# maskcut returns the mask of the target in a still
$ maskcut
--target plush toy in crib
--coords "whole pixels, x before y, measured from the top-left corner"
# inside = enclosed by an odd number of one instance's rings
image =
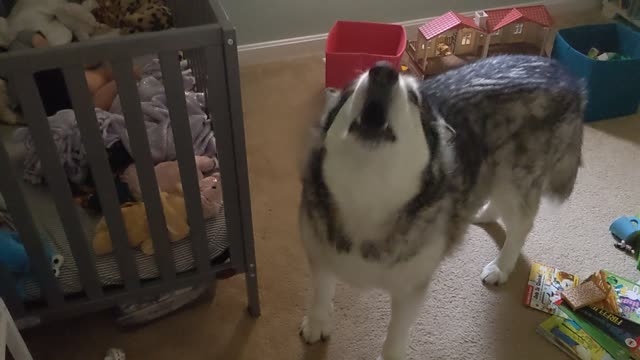
[[[17,231],[12,217],[9,213],[3,198],[0,193],[0,265],[4,267],[15,279],[17,292],[20,297],[26,298],[26,281],[32,278],[33,274],[31,271],[30,259]],[[55,254],[49,238],[46,234],[41,232],[40,237],[44,247],[46,259],[50,262],[54,275],[59,276],[65,258],[59,254]]]
[[[15,278],[17,291],[18,295],[22,298],[26,298],[25,282],[33,276],[28,255],[25,248],[16,232],[0,230],[0,265],[4,266]],[[45,246],[45,253],[47,260],[51,265],[55,276],[59,275],[61,267],[63,263],[63,257],[55,254],[51,245],[47,238],[43,237],[43,242]]]
[[[216,163],[213,159],[203,156],[196,156],[195,159],[201,195],[201,202],[203,210],[203,215],[205,219],[213,218],[220,210],[222,203],[222,192],[219,173],[205,177],[204,174],[213,171],[216,167]],[[182,195],[182,188],[177,160],[160,163],[154,167],[160,191],[175,194]],[[124,172],[120,179],[128,184],[130,192],[135,200],[142,201],[142,195],[135,165],[130,165]]]
[[[49,42],[51,46],[56,46],[70,43],[74,38],[78,40],[86,40],[99,31],[104,30],[104,26],[98,23],[90,10],[90,4],[86,2],[81,4],[64,0],[18,0],[7,18],[0,18],[0,45],[7,46],[20,31],[40,31]]]
[[[66,44],[76,40],[86,40],[93,36],[108,34],[109,30],[105,25],[98,23],[90,11],[88,2],[81,4],[70,2],[66,0],[18,0],[7,18],[0,18],[0,52],[20,50],[33,47],[32,40],[33,34],[38,33],[46,40],[48,46],[54,46]],[[9,90],[5,79],[0,79],[0,122],[12,125],[23,122],[21,115],[16,110],[16,101],[9,96]],[[58,70],[48,70],[50,74]],[[25,36],[21,39],[21,34]]]
[[[122,35],[140,32],[165,30],[173,27],[173,16],[171,11],[166,4],[164,0],[90,0],[95,2],[96,6],[92,9],[92,13],[98,21],[112,28],[119,28]]]
[[[154,255],[154,247],[151,237],[144,203],[140,202],[124,204],[121,208],[121,212],[125,225],[128,237],[129,245],[134,248],[139,248],[146,255]],[[186,211],[183,196],[161,192],[160,196],[169,235],[170,241],[177,241],[186,238],[189,233],[189,226],[187,222]],[[112,241],[110,237],[106,219],[103,217],[97,225],[93,242],[93,247],[96,255],[105,255],[111,253],[113,249]]]
[[[15,277],[18,294],[22,297],[24,297],[24,280],[21,279],[29,272],[29,259],[25,249],[21,242],[17,239],[17,234],[4,231],[0,231],[0,263]]]

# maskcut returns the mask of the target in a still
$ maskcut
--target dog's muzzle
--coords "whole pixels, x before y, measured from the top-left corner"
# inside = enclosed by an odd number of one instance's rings
[[[360,118],[360,124],[364,127],[374,130],[379,130],[385,128],[388,122],[387,117],[388,110],[394,88],[398,82],[399,75],[397,70],[390,64],[386,62],[379,62],[369,70],[366,95]]]

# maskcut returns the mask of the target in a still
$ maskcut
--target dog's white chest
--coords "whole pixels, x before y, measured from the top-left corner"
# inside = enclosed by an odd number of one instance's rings
[[[352,241],[372,240],[388,233],[389,226],[395,219],[395,215],[420,191],[423,171],[429,159],[429,153],[424,136],[421,131],[409,136],[399,137],[393,142],[372,146],[346,134],[330,134],[327,138],[327,151],[323,171],[327,185],[337,206],[340,219],[345,231]]]

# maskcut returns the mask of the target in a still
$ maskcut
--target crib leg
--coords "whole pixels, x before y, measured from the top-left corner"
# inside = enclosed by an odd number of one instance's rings
[[[248,311],[251,316],[255,318],[259,317],[261,313],[260,306],[258,286],[257,277],[257,273],[255,263],[255,257],[252,262],[247,266],[247,271],[245,276],[247,292],[248,300]]]

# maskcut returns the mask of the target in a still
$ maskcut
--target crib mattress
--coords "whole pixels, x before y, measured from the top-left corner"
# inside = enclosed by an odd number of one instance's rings
[[[33,185],[23,181],[21,186],[34,220],[43,232],[49,237],[56,252],[65,258],[58,278],[59,284],[65,294],[81,293],[83,288],[78,274],[78,270],[52,197],[48,190],[45,186]],[[224,262],[228,246],[224,207],[217,216],[205,222],[206,234],[208,242],[209,258],[216,262]],[[12,134],[16,127],[0,125],[0,135],[11,158],[15,175],[22,178],[22,166],[24,158],[24,148],[22,144],[13,142]],[[96,256],[96,265],[100,281],[104,286],[115,285],[121,285],[122,281],[116,259],[113,255]],[[185,272],[195,267],[191,241],[187,238],[171,243],[171,248],[177,272]],[[135,257],[140,278],[145,280],[159,277],[159,271],[153,256],[146,255],[135,249]],[[78,214],[88,242],[91,243],[99,218],[91,215],[81,207],[77,206]],[[36,281],[30,280],[25,284],[26,300],[35,300],[41,297],[40,289]]]

